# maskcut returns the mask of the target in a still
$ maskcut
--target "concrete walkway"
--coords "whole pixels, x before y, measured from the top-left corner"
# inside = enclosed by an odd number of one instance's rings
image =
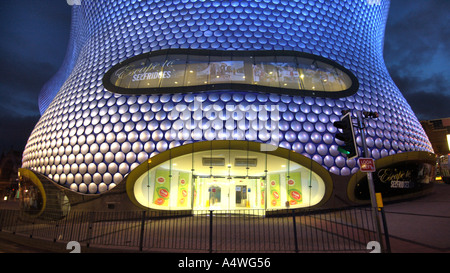
[[[391,253],[450,253],[450,185],[441,183],[434,185],[433,193],[424,197],[407,201],[389,204],[385,204],[386,220],[390,237]]]
[[[436,184],[433,190],[433,193],[422,198],[389,204],[385,204],[385,210],[390,238],[391,253],[450,253],[450,185],[444,184]],[[0,253],[40,253],[57,252],[68,253],[65,243],[61,242],[54,243],[50,241],[26,238],[26,236],[14,235],[0,231]],[[314,221],[308,220],[303,223],[301,219],[297,218],[297,228],[304,226],[308,226],[308,228],[314,228],[314,232],[327,232],[327,225],[322,223],[323,219],[316,215]],[[140,252],[134,247],[124,247],[95,248],[93,247],[87,248],[82,246],[82,252]],[[299,241],[304,236],[308,237],[309,231],[304,234],[299,233]],[[181,249],[174,249],[173,252],[181,252]],[[360,243],[365,243],[366,237],[365,236]],[[144,251],[156,251],[149,249],[144,249]],[[171,251],[165,248],[164,252]],[[334,236],[340,235],[334,232]]]

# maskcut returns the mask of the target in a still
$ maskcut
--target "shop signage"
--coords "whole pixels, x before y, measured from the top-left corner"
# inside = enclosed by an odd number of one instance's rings
[[[294,172],[296,173],[291,173],[290,172],[289,177],[286,177],[287,183],[287,192],[289,204],[292,206],[298,205],[302,203],[302,196],[301,177],[301,173],[299,172]]]
[[[187,197],[188,199],[189,185],[189,181],[190,173],[186,172],[179,172],[178,179],[178,193],[177,200],[178,207],[186,207],[188,206]]]
[[[272,174],[269,176],[270,184],[270,196],[269,194],[270,201],[269,206],[270,204],[271,208],[279,207],[281,205],[280,198],[280,175],[278,174]]]
[[[358,164],[362,172],[375,172],[375,164],[373,159],[371,158],[359,158],[358,160]]]
[[[380,182],[385,184],[390,185],[391,188],[409,188],[412,180],[412,171],[411,169],[399,168],[385,168],[380,170],[379,170],[377,174],[378,177]]]
[[[373,176],[375,191],[382,193],[384,197],[391,197],[420,191],[429,188],[433,179],[434,168],[433,164],[422,162],[402,162],[385,167],[376,169],[373,173]],[[358,183],[355,187],[355,195],[358,199],[365,200],[369,199],[367,178],[363,178],[364,183]]]
[[[170,175],[169,171],[165,170],[157,170],[156,173],[156,181],[155,185],[153,201],[155,205],[162,206],[168,206],[169,202],[170,194]]]
[[[411,186],[411,181],[391,181],[390,186],[392,188],[410,188]]]
[[[167,61],[161,62],[162,63],[156,62],[148,63],[144,62],[137,64],[133,63],[125,66],[119,69],[114,73],[114,77],[118,80],[128,79],[129,77],[132,82],[141,81],[153,80],[155,79],[170,78],[175,60]]]

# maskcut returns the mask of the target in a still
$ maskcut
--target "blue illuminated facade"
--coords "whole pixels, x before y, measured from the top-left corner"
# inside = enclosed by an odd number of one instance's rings
[[[204,106],[214,104],[222,110],[229,106],[260,104],[279,105],[276,145],[313,160],[335,177],[350,177],[359,171],[356,159],[348,159],[338,151],[334,136],[336,129],[332,123],[340,119],[342,110],[378,112],[379,118],[368,121],[367,142],[371,157],[377,160],[402,153],[415,152],[433,152],[430,142],[408,103],[390,77],[383,60],[383,39],[390,2],[385,0],[376,1],[360,0],[324,0],[310,1],[304,0],[204,1],[180,0],[158,1],[117,0],[107,1],[82,0],[82,5],[73,7],[72,31],[68,51],[62,68],[42,90],[39,99],[42,116],[30,137],[23,156],[23,167],[45,176],[62,186],[76,192],[88,194],[105,193],[121,183],[131,171],[157,155],[176,147],[195,142],[219,140],[238,140],[254,142],[267,142],[271,139],[248,135],[249,125],[235,123],[232,136],[223,136],[201,125],[216,120],[226,122],[226,118],[203,116],[203,122],[193,123],[189,137],[174,136],[168,133],[172,129],[177,129],[177,119],[172,119],[170,114],[177,105],[188,105],[196,100]],[[112,68],[138,55],[169,49],[184,49],[230,51],[294,51],[318,56],[340,65],[357,78],[359,88],[353,94],[340,97],[288,94],[227,89],[204,92],[119,94],[106,89],[103,83],[104,75]],[[357,132],[357,142],[361,146],[361,137]]]

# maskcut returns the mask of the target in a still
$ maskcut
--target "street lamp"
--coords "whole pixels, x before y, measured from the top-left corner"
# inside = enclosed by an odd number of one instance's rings
[[[376,225],[377,233],[378,240],[381,245],[383,245],[381,234],[381,227],[380,222],[377,211],[378,211],[374,184],[372,174],[372,172],[367,172],[367,177],[372,208],[372,212],[373,220]],[[363,112],[357,111],[358,124],[358,128],[360,129],[363,148],[363,157],[368,158],[369,156],[369,151],[366,142],[366,130],[365,119],[370,118],[378,118],[378,113],[374,112],[366,112],[368,111]]]
[[[353,124],[350,110],[342,110],[341,112],[344,116],[340,120],[333,123],[334,126],[343,131],[336,134],[335,138],[344,142],[344,145],[340,145],[337,150],[346,155],[348,159],[354,158],[359,156],[354,134],[354,127],[360,129],[361,137],[363,148],[362,158],[369,158],[369,151],[366,142],[366,130],[365,119],[372,118],[378,118],[379,116],[377,112],[362,111],[357,111],[357,124]],[[378,208],[373,179],[371,171],[367,171],[367,177],[371,202],[373,220],[376,225],[376,230],[378,242],[382,245],[381,226],[378,214]]]

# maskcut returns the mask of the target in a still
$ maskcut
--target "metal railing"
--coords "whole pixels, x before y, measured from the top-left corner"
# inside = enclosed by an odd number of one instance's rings
[[[0,210],[0,231],[35,238],[63,242],[75,241],[86,247],[110,247],[143,251],[158,251],[229,252],[368,252],[366,246],[371,241],[376,241],[375,223],[372,222],[371,209],[363,206],[349,209],[294,212],[293,210],[286,210],[271,216],[267,211],[265,216],[259,216],[257,211],[252,210],[216,211],[195,211],[195,214],[177,211],[162,211],[90,212],[72,211],[64,218],[57,220],[51,220],[50,213],[46,213],[46,219],[31,217],[17,210]]]

